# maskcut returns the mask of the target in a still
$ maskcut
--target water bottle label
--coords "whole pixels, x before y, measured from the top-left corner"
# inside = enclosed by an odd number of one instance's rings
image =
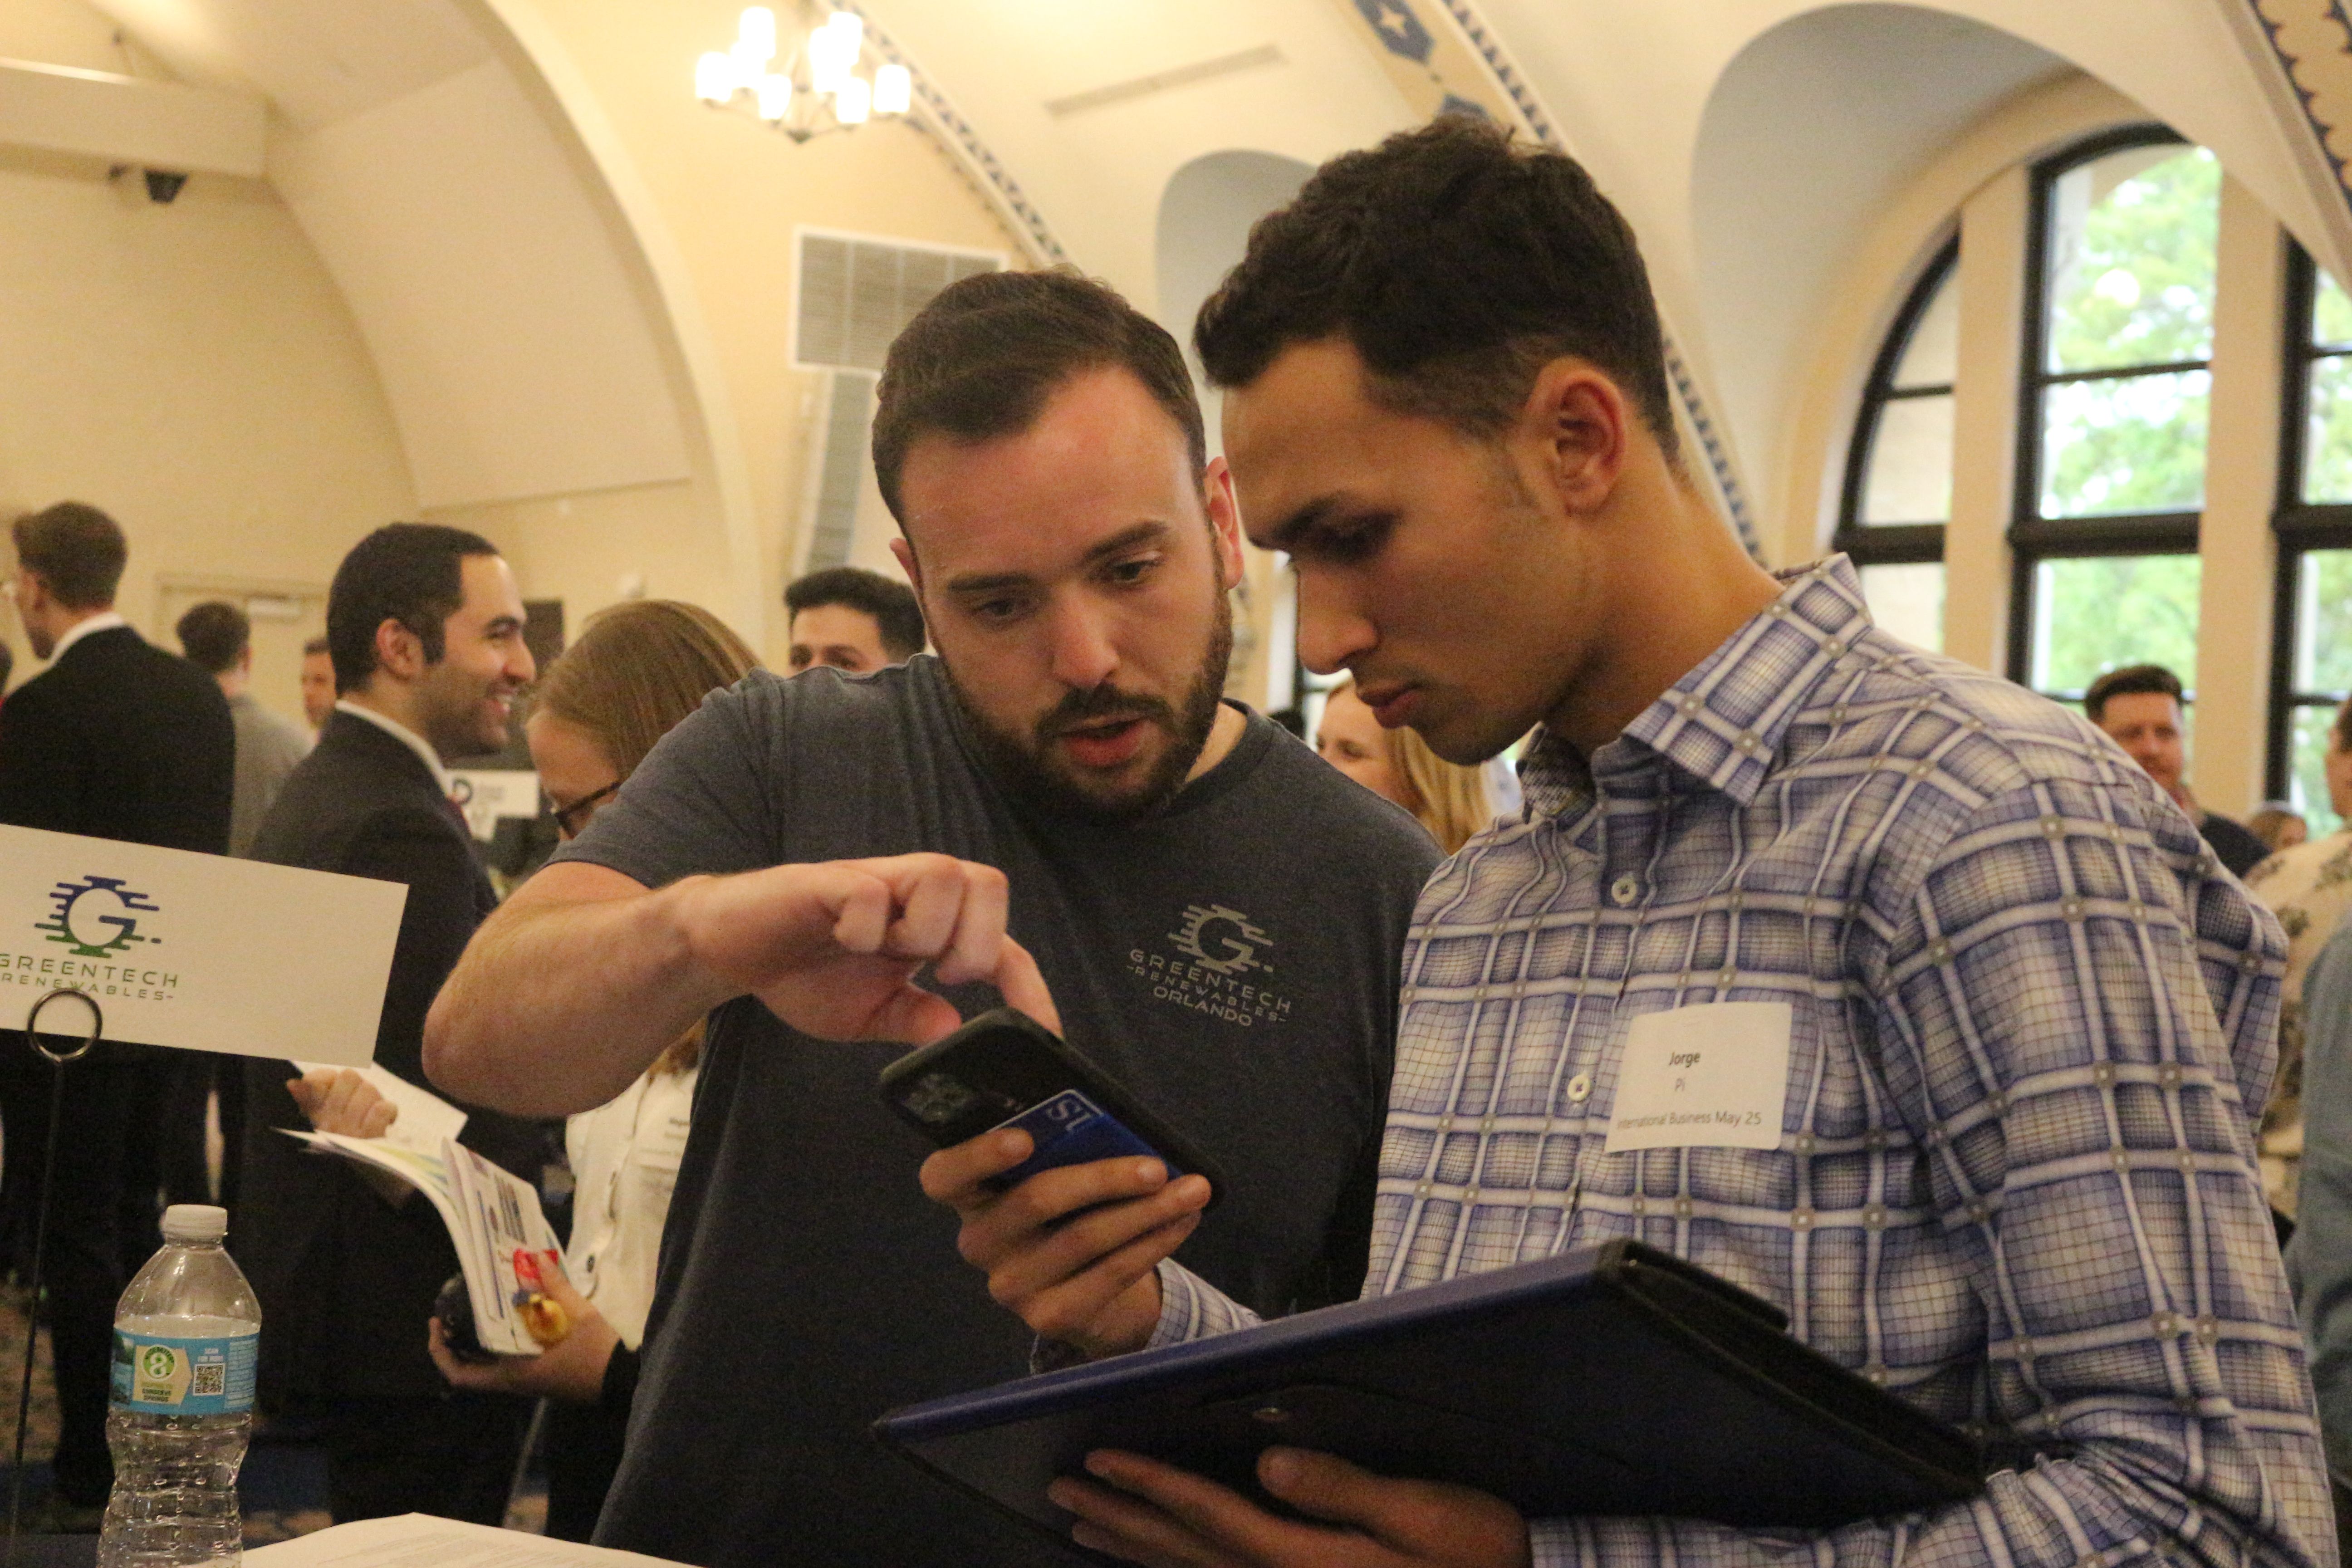
[[[193,1338],[138,1334],[117,1330],[114,1336],[111,1401],[113,1406],[143,1413],[194,1415],[233,1415],[249,1411],[254,1402],[258,1334]]]

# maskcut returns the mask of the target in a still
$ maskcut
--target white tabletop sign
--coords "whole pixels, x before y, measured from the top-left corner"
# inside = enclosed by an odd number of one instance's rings
[[[450,772],[451,797],[465,816],[475,839],[488,844],[493,839],[497,822],[502,818],[534,819],[541,806],[538,773],[526,770],[457,770]]]
[[[33,1004],[57,989],[78,989],[99,1003],[107,1040],[356,1066],[371,1062],[406,889],[404,885],[91,837],[0,826],[0,1028],[21,1029]],[[80,1008],[58,1008],[43,1016],[43,1029],[68,1034],[85,1026]]]

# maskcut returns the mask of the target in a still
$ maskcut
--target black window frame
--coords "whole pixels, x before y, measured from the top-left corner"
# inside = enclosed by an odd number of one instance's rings
[[[1865,490],[1884,411],[1889,403],[1955,394],[1955,384],[1897,389],[1893,380],[1922,319],[1945,285],[1957,284],[1960,238],[1957,229],[1943,240],[1914,283],[1884,337],[1866,382],[1850,440],[1832,548],[1847,555],[1856,567],[1942,563],[1948,522],[1868,524],[1861,520]]]
[[[2104,557],[2198,553],[2202,511],[2104,515],[2085,518],[2045,518],[2040,509],[2047,390],[2055,384],[2210,367],[2210,360],[2088,372],[2051,372],[2047,370],[2050,220],[2053,187],[2062,176],[2102,156],[2138,146],[2197,145],[2161,122],[2146,122],[2120,127],[2075,142],[2037,163],[2032,170],[2025,262],[2026,272],[2012,509],[2007,537],[2012,554],[2007,662],[2011,680],[2031,688],[2035,575],[2044,561]],[[2058,700],[2079,700],[2080,693],[2053,692]]]
[[[2295,687],[2294,664],[2297,639],[2298,584],[2303,556],[2316,551],[2352,549],[2352,502],[2307,502],[2302,498],[2308,455],[2309,368],[2321,357],[2346,357],[2344,351],[2323,351],[2313,346],[2312,322],[2319,279],[2315,261],[2292,238],[2286,247],[2282,328],[2284,339],[2280,462],[2273,526],[2277,540],[2264,790],[2268,799],[2288,799],[2291,784],[2294,721],[2297,709],[2339,706],[2347,694],[2305,691]]]

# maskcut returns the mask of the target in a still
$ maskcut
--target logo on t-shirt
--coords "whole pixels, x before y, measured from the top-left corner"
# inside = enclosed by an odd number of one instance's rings
[[[1271,973],[1271,966],[1255,957],[1258,952],[1272,945],[1270,938],[1240,912],[1220,904],[1208,906],[1192,905],[1185,910],[1181,929],[1169,935],[1176,949],[1206,968],[1222,974],[1239,974],[1260,969]]]
[[[1166,933],[1172,955],[1136,948],[1129,952],[1129,972],[1151,984],[1152,996],[1244,1026],[1286,1019],[1292,1006],[1289,999],[1276,995],[1265,983],[1276,971],[1265,956],[1274,944],[1273,938],[1241,911],[1222,904],[1188,904],[1175,931]]]

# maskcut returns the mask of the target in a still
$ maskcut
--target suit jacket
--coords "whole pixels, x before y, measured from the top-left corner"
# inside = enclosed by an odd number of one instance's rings
[[[341,1161],[310,1154],[277,1129],[309,1127],[285,1087],[294,1069],[280,1061],[248,1062],[246,1166],[231,1244],[262,1305],[261,1395],[278,1408],[338,1398],[411,1397],[439,1394],[447,1387],[425,1352],[426,1320],[440,1285],[458,1269],[456,1254],[436,1209],[420,1196],[394,1208]],[[253,844],[254,859],[403,883],[408,888],[375,1048],[376,1063],[429,1089],[421,1063],[421,1029],[434,997],[495,899],[462,819],[422,760],[399,740],[362,719],[334,713],[315,749],[289,776]],[[469,1106],[462,1142],[533,1183],[550,1147],[547,1126]]]
[[[235,738],[228,705],[215,679],[194,665],[148,644],[131,628],[119,627],[86,635],[0,705],[0,823],[216,854],[226,852],[233,795]]]

